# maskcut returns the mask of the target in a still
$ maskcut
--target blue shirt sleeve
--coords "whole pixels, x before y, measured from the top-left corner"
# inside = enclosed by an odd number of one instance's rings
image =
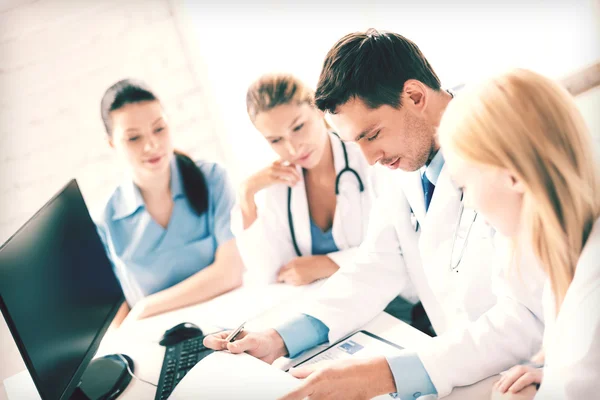
[[[290,358],[294,358],[304,351],[328,341],[329,328],[319,320],[306,314],[298,314],[285,323],[275,328],[282,338],[287,349]]]
[[[230,214],[235,202],[235,194],[228,176],[224,168],[217,164],[212,164],[211,170],[207,173],[205,173],[211,206],[211,210],[213,222],[215,239],[218,246],[234,238],[234,236],[231,230]]]
[[[387,358],[395,383],[397,392],[391,396],[404,400],[413,399],[430,394],[438,394],[430,378],[421,361],[415,352],[406,351],[401,355]]]

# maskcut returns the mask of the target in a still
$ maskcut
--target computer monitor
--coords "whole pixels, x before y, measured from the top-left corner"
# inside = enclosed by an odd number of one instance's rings
[[[101,340],[124,299],[123,294],[76,182],[72,180],[0,248],[0,308],[42,399],[69,399],[79,384],[82,375],[97,350]]]

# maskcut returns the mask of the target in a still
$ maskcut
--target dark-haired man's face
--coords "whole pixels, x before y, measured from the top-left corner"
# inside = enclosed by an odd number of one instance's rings
[[[411,98],[407,97],[400,108],[384,105],[374,109],[368,107],[364,101],[359,98],[354,98],[337,108],[336,113],[331,115],[331,120],[344,140],[357,142],[370,165],[379,163],[393,169],[400,169],[406,171],[414,171],[422,167],[432,155],[435,147],[434,137],[436,128],[420,113],[410,104]]]

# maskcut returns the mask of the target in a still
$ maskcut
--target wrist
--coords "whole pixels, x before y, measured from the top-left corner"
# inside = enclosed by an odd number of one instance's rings
[[[254,202],[254,195],[255,195],[257,191],[255,187],[250,179],[248,179],[241,184],[240,190],[240,194],[244,202]]]
[[[253,211],[257,208],[254,201],[254,197],[256,192],[250,182],[247,181],[241,184],[239,195],[239,199],[241,207],[244,211]]]
[[[328,269],[333,272],[337,271],[339,268],[338,264],[330,257],[327,255],[322,256],[326,258],[327,266]]]
[[[328,277],[332,275],[339,270],[339,267],[337,263],[331,258],[327,255],[322,255],[317,257],[322,257],[323,262],[320,269],[323,273],[324,277]]]
[[[161,313],[160,307],[161,303],[156,301],[156,295],[149,295],[140,301],[140,305],[141,309],[139,318],[144,318],[152,316]]]
[[[288,351],[281,335],[274,329],[269,329],[266,333],[272,346],[275,359],[288,355]]]
[[[397,391],[394,378],[388,362],[385,357],[379,357],[367,360],[365,368],[365,376],[369,376],[369,382],[373,383],[370,385],[372,392],[371,394],[373,397],[385,394],[393,393]]]

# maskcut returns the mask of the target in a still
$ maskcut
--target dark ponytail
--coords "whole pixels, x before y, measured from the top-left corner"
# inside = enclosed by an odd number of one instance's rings
[[[208,190],[204,176],[194,161],[182,152],[175,150],[175,156],[177,165],[179,169],[182,180],[184,190],[187,198],[190,205],[198,215],[202,215],[208,208]]]
[[[159,101],[149,87],[142,81],[130,79],[124,79],[111,86],[105,93],[101,101],[101,116],[108,136],[112,136],[112,121],[110,113],[127,105],[149,101]],[[208,209],[208,188],[203,174],[193,160],[182,152],[175,150],[174,155],[176,159],[177,168],[179,169],[185,194],[188,201],[193,210],[200,216]]]

